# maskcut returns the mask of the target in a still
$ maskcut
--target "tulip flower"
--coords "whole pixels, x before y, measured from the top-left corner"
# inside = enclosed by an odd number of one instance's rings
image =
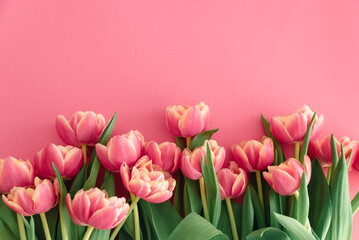
[[[351,163],[350,166],[350,170],[351,168],[352,167],[358,171],[359,171],[359,142],[357,141],[352,141],[351,144],[351,148],[353,152],[352,157]]]
[[[276,116],[272,118],[271,122],[271,126],[270,128],[272,133],[277,140],[283,143],[291,144],[295,142],[301,142],[304,138],[310,124],[311,119],[314,113],[310,109],[306,104],[304,107],[300,109],[295,113],[291,115],[285,116]],[[311,133],[310,140],[314,140],[319,134],[322,128],[324,123],[324,119],[323,115],[315,116],[314,124]]]
[[[308,184],[310,180],[311,172],[311,162],[309,157],[306,154],[304,158],[304,163],[305,167],[297,160],[293,158],[289,159],[277,166],[268,166],[268,172],[263,172],[263,176],[268,183],[278,194],[283,195],[291,195],[295,193],[299,189],[302,176],[304,170],[306,173],[306,183]]]
[[[269,166],[273,164],[274,158],[274,150],[273,141],[268,137],[264,136],[261,141],[252,140],[248,141],[243,141],[239,144],[232,145],[231,149],[236,161],[241,169],[242,168],[247,172],[252,172],[265,170]]]
[[[168,106],[166,110],[166,122],[167,126],[171,132],[177,136],[186,137],[190,137],[194,136],[203,131],[206,130],[209,124],[209,115],[210,117],[209,107],[202,102],[194,106],[184,105],[180,105]]]
[[[62,115],[58,115],[56,119],[56,129],[59,136],[65,143],[74,146],[80,147],[83,145],[88,145],[92,146],[96,144],[100,137],[106,125],[105,119],[102,114],[97,114],[91,111],[84,112],[78,111],[73,114],[69,121]]]
[[[122,164],[125,163],[129,166],[132,167],[141,156],[142,151],[144,144],[144,138],[140,132],[131,130],[129,133],[112,137],[106,146],[100,144],[96,144],[96,152],[103,166],[110,171],[115,172],[119,172]]]
[[[81,149],[71,146],[62,146],[49,143],[44,146],[37,154],[34,159],[34,163],[36,170],[37,174],[42,177],[51,179],[56,177],[52,164],[53,162],[58,169],[62,177],[69,179],[73,177],[78,173],[81,168],[83,164],[83,154]]]
[[[205,141],[204,145],[196,148],[192,152],[187,148],[183,151],[181,160],[180,167],[184,175],[189,178],[193,180],[199,180],[202,176],[201,163],[201,159],[205,160],[207,152],[206,148],[207,142],[208,142],[211,150],[211,154],[214,167],[216,174],[220,170],[224,162],[225,156],[225,149],[219,146],[215,140]]]
[[[70,216],[75,223],[79,225],[84,226],[88,225],[94,228],[105,230],[106,229],[111,229],[117,226],[125,219],[129,209],[129,206],[126,202],[125,198],[112,197],[108,198],[108,194],[105,190],[101,190],[97,188],[93,188],[86,191],[82,189],[77,192],[73,200],[71,200],[70,194],[67,194],[66,199],[66,203]]]
[[[237,163],[233,161],[229,161],[229,166],[230,167],[221,169],[217,174],[221,196],[222,201],[223,200],[227,198],[236,198],[244,194],[245,191],[247,186],[247,175],[244,169],[239,168]]]
[[[181,150],[175,143],[167,142],[166,142],[159,144],[153,141],[150,142],[145,145],[145,154],[149,156],[153,163],[154,164],[159,166],[164,170],[169,172],[172,173],[177,171],[179,167],[179,163],[181,156]]]
[[[176,183],[169,173],[162,171],[160,167],[152,163],[148,156],[143,156],[134,166],[131,172],[126,162],[122,164],[120,173],[121,175],[122,181],[126,189],[131,193],[149,202],[155,203],[159,203],[163,202],[167,200],[172,196]]]
[[[35,176],[35,170],[33,165],[30,161],[26,160],[19,160],[13,157],[7,157],[0,160],[0,193],[7,193],[15,186],[22,187],[24,186],[33,185]]]

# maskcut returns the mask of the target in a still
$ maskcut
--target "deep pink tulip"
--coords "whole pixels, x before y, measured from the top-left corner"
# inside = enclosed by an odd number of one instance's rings
[[[197,180],[202,177],[201,163],[201,159],[205,160],[206,152],[207,154],[206,148],[207,142],[208,142],[211,150],[212,161],[215,169],[216,173],[220,170],[224,162],[225,158],[225,149],[219,146],[215,140],[209,140],[209,141],[205,141],[204,145],[196,148],[192,152],[187,148],[183,151],[181,160],[180,167],[184,175],[189,178],[193,180]]]
[[[147,143],[145,147],[145,152],[149,157],[152,160],[153,164],[160,166],[162,169],[171,173],[175,172],[178,170],[179,166],[179,162],[182,154],[180,148],[174,143],[168,142],[164,142],[160,144],[155,143],[157,142],[152,141],[148,143]]]
[[[104,230],[113,228],[120,224],[126,217],[129,210],[129,206],[126,202],[125,198],[112,197],[108,198],[108,194],[105,190],[101,190],[97,188],[93,188],[86,191],[80,190],[76,193],[74,198],[72,201],[69,193],[66,197],[66,203],[70,216],[75,223],[79,225],[84,226],[88,225],[98,229]]]
[[[180,105],[168,106],[166,110],[166,122],[167,126],[171,132],[177,136],[186,137],[190,137],[194,136],[203,131],[207,129],[209,124],[209,118],[210,116],[209,107],[202,102],[194,106],[186,105]]]
[[[106,146],[100,144],[96,144],[96,152],[103,166],[110,171],[115,172],[119,172],[122,164],[122,163],[126,162],[131,168],[141,156],[142,151],[144,144],[144,139],[142,135],[139,131],[132,131],[132,129],[129,133],[112,137]]]
[[[96,144],[102,133],[106,125],[105,119],[102,114],[97,114],[91,111],[81,112],[83,111],[78,111],[73,114],[69,121],[62,115],[58,115],[56,119],[56,129],[59,136],[65,143],[71,145],[79,147],[84,144],[92,146]]]
[[[283,195],[291,195],[295,193],[299,189],[303,171],[305,168],[306,175],[306,181],[308,185],[311,175],[311,160],[306,154],[304,162],[305,167],[297,160],[293,158],[287,160],[281,164],[277,166],[268,166],[268,172],[263,172],[263,176],[268,183],[278,194]]]
[[[44,146],[37,154],[34,159],[34,163],[37,174],[42,177],[51,179],[56,177],[52,164],[53,162],[59,171],[62,177],[70,179],[76,175],[82,167],[84,162],[83,157],[83,153],[81,149],[71,146],[62,146],[49,143]]]
[[[22,214],[25,216],[30,216],[36,214],[44,213],[50,210],[57,202],[57,197],[55,192],[54,185],[50,181],[46,179],[42,180],[36,177],[34,183],[35,181],[35,186],[23,187],[16,187],[12,188],[7,196],[3,195],[2,198],[5,204],[14,211],[21,215]]]
[[[222,201],[223,200],[227,198],[236,198],[244,194],[245,191],[247,186],[247,175],[245,171],[241,168],[239,168],[237,163],[233,161],[229,161],[229,166],[230,167],[221,169],[217,174],[221,196]]]
[[[274,160],[274,150],[273,141],[268,137],[264,136],[261,141],[253,140],[247,141],[243,141],[239,144],[232,145],[231,149],[237,163],[238,163],[239,167],[243,168],[247,172],[262,171],[272,164]]]
[[[170,198],[175,187],[176,182],[171,176],[168,172],[162,171],[160,167],[151,163],[153,162],[145,154],[135,165],[131,171],[127,164],[124,162],[120,170],[122,181],[126,189],[131,193],[149,202],[156,203],[164,202]]]
[[[301,142],[304,138],[306,132],[310,124],[311,119],[314,113],[306,104],[304,107],[300,109],[295,113],[291,115],[285,116],[276,116],[272,118],[271,122],[271,126],[270,128],[272,133],[277,140],[283,143],[291,144],[295,142]],[[310,140],[314,140],[319,134],[323,126],[324,122],[324,116],[322,115],[318,116],[318,114],[315,119],[311,134]]]
[[[33,185],[35,176],[35,170],[33,165],[30,161],[26,160],[19,160],[13,157],[7,157],[0,160],[0,193],[7,193],[15,186],[23,187],[24,186]]]

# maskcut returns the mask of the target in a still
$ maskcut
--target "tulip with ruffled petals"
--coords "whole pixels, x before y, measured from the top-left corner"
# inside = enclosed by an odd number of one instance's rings
[[[91,111],[81,112],[83,111],[78,111],[72,115],[69,121],[62,115],[58,115],[56,119],[56,129],[59,136],[65,143],[71,145],[79,147],[82,145],[88,145],[92,146],[96,144],[102,133],[106,125],[105,119],[102,114],[97,114]]]
[[[34,159],[34,163],[37,173],[41,176],[45,178],[56,178],[52,163],[54,163],[59,171],[62,177],[69,179],[73,177],[78,173],[81,168],[83,164],[83,154],[81,149],[71,146],[58,146],[54,144],[50,143],[42,148],[37,154]]]
[[[83,226],[89,225],[95,228],[104,230],[107,229],[111,229],[115,227],[121,223],[125,219],[129,209],[129,206],[126,202],[125,198],[112,197],[108,198],[108,194],[105,190],[101,190],[97,188],[93,188],[86,191],[80,190],[76,193],[74,198],[72,201],[69,193],[66,197],[66,204],[70,215],[73,221],[77,224]]]
[[[291,195],[295,193],[299,189],[302,176],[304,169],[306,173],[306,183],[308,184],[310,180],[311,174],[311,161],[309,157],[305,154],[304,163],[305,167],[297,160],[293,158],[289,159],[277,166],[268,166],[268,172],[263,172],[263,176],[268,183],[278,194],[283,195]]]
[[[122,163],[126,163],[128,166],[132,167],[136,162],[140,158],[144,144],[144,138],[142,134],[138,131],[132,131],[132,129],[129,133],[112,137],[106,146],[100,144],[96,144],[96,152],[103,166],[110,171],[115,172],[119,172],[121,167]]]
[[[162,171],[160,167],[152,163],[152,162],[147,155],[141,158],[134,166],[131,172],[127,163],[123,163],[120,171],[121,175],[122,181],[126,189],[131,193],[149,202],[155,203],[159,203],[163,202],[167,200],[172,196],[176,183],[169,173]]]
[[[7,157],[0,160],[0,193],[7,193],[15,186],[23,187],[24,186],[33,185],[35,176],[35,170],[33,165],[30,161],[26,160],[19,160],[13,157]]]
[[[204,145],[196,148],[192,152],[187,148],[183,151],[181,160],[180,167],[184,175],[189,178],[193,180],[199,180],[202,176],[201,163],[201,159],[205,160],[207,152],[206,148],[207,142],[208,142],[210,147],[211,151],[212,160],[216,174],[220,170],[224,162],[225,156],[225,149],[219,146],[215,140],[205,141]]]
[[[311,119],[314,113],[306,104],[304,107],[300,109],[295,113],[291,115],[285,116],[276,116],[272,118],[270,128],[272,133],[277,140],[283,143],[291,144],[295,142],[301,142],[304,138],[310,124]],[[311,134],[310,140],[314,140],[319,134],[322,128],[324,123],[324,119],[323,115],[317,116],[315,118],[314,123]]]
[[[160,166],[162,169],[171,173],[175,172],[178,170],[179,166],[179,162],[182,154],[180,149],[175,143],[167,142],[166,142],[159,144],[153,141],[150,142],[145,145],[145,152],[149,157],[152,160],[153,164]]]
[[[194,106],[186,105],[180,105],[168,106],[166,110],[166,122],[167,126],[171,132],[177,136],[186,137],[191,137],[207,129],[209,122],[209,115],[210,117],[209,107],[202,102]]]
[[[247,186],[247,175],[246,173],[243,169],[239,168],[237,163],[232,161],[230,161],[229,166],[228,168],[224,168],[220,170],[217,174],[218,181],[221,195],[221,199],[223,200],[227,198],[236,198],[244,194],[245,191]]]

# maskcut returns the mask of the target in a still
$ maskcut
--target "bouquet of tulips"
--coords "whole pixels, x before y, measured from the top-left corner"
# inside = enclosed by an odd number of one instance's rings
[[[323,115],[319,116],[307,106],[288,116],[273,116],[269,122],[262,115],[262,120],[266,135],[260,140],[247,140],[231,146],[234,161],[225,161],[226,151],[212,137],[219,129],[209,130],[209,107],[202,102],[193,106],[185,105],[169,106],[166,110],[166,125],[175,136],[175,142],[163,142],[147,141],[139,131],[134,130],[122,135],[111,136],[117,117],[117,112],[108,123],[102,115],[91,112],[77,112],[68,120],[62,115],[57,116],[56,129],[59,136],[67,146],[60,146],[50,143],[44,146],[32,160],[23,160],[10,157],[0,159],[0,189],[2,196],[0,203],[0,239],[65,239],[133,239],[137,240],[144,239],[246,239],[250,240],[261,239],[351,239],[352,218],[359,207],[359,194],[350,200],[349,191],[348,170],[354,169],[359,170],[359,142],[345,137],[338,139],[331,135],[318,140],[324,121]],[[294,156],[288,157],[287,152],[282,150],[281,144],[294,147]]]

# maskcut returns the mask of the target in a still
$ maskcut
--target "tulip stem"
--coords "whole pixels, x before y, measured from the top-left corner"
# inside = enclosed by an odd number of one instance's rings
[[[299,162],[300,148],[300,142],[295,142],[294,145],[295,150],[294,148],[294,153],[295,159],[297,159]]]
[[[190,145],[191,144],[192,138],[190,137],[186,137],[186,144],[188,149]]]
[[[91,234],[94,229],[94,227],[90,226],[88,226],[87,230],[83,238],[83,240],[88,240],[90,238]]]
[[[59,212],[60,222],[62,237],[63,240],[68,240],[68,238],[66,224],[65,225],[62,209],[62,199],[60,196],[59,205]]]
[[[257,170],[255,171],[256,175],[257,186],[259,198],[261,205],[263,212],[264,210],[264,206],[263,193],[262,188],[261,173],[261,172]]]
[[[210,223],[210,220],[208,208],[206,196],[205,189],[205,185],[203,177],[202,176],[199,180],[200,186],[200,191],[201,197],[203,208],[204,215],[205,219],[209,221]]]
[[[114,230],[111,235],[109,240],[114,240],[116,236],[127,219],[128,217],[131,213],[135,206],[137,206],[137,203],[140,199],[140,197],[136,196],[134,200],[132,200],[132,202],[129,208],[129,210],[125,218]]]
[[[134,207],[133,211],[134,215],[134,219],[135,235],[135,240],[140,240],[140,230],[139,215],[137,203]],[[134,194],[130,193],[131,199],[133,201],[135,200],[136,196]]]
[[[17,213],[18,229],[19,227],[20,238],[21,240],[25,240],[27,239],[26,236],[25,228],[23,220],[21,215]]]
[[[46,240],[51,240],[51,236],[48,225],[45,213],[40,213],[40,216],[42,223],[45,235]]]
[[[87,178],[87,174],[88,166],[86,162],[87,162],[87,145],[85,144],[80,145],[82,146],[83,155],[84,159],[85,171],[85,176],[84,180],[85,182]]]
[[[333,166],[329,166],[327,170],[327,180],[329,186],[329,184],[331,179],[332,167]]]
[[[232,233],[233,240],[238,240],[239,238],[238,239],[238,234],[237,230],[234,216],[231,202],[230,198],[226,198],[225,200],[229,217]]]

